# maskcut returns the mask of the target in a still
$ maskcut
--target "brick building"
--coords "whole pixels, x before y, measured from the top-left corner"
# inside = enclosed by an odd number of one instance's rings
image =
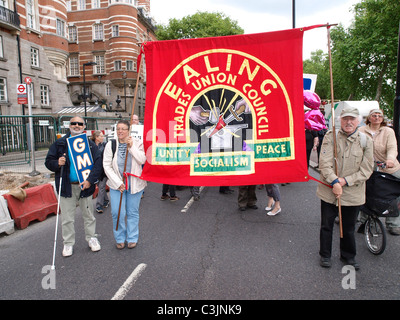
[[[0,115],[15,115],[28,114],[26,105],[24,111],[17,101],[16,85],[28,76],[32,79],[32,92],[31,97],[33,114],[54,114],[68,106],[84,106],[84,80],[86,85],[87,106],[99,106],[107,111],[123,113],[130,112],[133,101],[137,75],[137,67],[136,62],[139,51],[138,43],[155,40],[155,22],[150,16],[150,0],[0,0]],[[138,89],[136,113],[143,117],[146,82],[145,69],[143,71]]]

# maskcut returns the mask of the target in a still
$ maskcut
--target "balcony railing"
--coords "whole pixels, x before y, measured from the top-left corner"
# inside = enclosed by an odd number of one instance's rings
[[[5,28],[7,29],[14,30],[20,30],[20,21],[18,13],[15,12],[8,9],[4,7],[0,6],[0,25]]]

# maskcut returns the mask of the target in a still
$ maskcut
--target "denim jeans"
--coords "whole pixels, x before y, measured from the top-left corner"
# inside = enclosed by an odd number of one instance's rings
[[[117,243],[132,242],[137,243],[139,235],[139,208],[142,194],[144,190],[131,195],[130,190],[123,192],[118,229],[116,231],[117,220],[121,194],[119,190],[110,189],[111,211],[113,222],[113,229],[114,237]]]
[[[274,201],[280,201],[281,199],[279,187],[277,184],[265,184],[266,192],[267,192],[267,196],[273,198]]]

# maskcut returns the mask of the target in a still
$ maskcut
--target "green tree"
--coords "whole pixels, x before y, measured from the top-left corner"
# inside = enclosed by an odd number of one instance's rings
[[[303,62],[303,72],[309,74],[317,74],[317,79],[315,91],[322,100],[330,100],[330,83],[329,66],[328,55],[324,54],[322,50],[318,50],[311,53],[311,57]]]
[[[185,17],[180,20],[174,18],[169,20],[169,25],[161,25],[157,26],[156,36],[158,40],[186,39],[191,38],[222,36],[243,34],[244,30],[238,25],[237,21],[232,20],[222,13],[217,12],[213,13],[207,12],[199,12]]]
[[[334,70],[335,99],[349,97],[354,100],[377,100],[390,118],[393,114],[393,103],[395,95],[395,86],[397,63],[397,57],[399,22],[400,2],[391,0],[363,0],[354,6],[355,19],[351,26],[346,30],[341,26],[332,29],[331,34],[333,46],[332,51]],[[335,94],[339,89],[339,95]]]

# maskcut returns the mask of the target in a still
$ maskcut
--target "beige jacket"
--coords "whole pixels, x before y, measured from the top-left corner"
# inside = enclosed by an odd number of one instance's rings
[[[348,206],[357,206],[365,203],[365,181],[371,176],[373,169],[373,144],[370,138],[366,135],[366,145],[364,149],[361,143],[360,135],[358,131],[349,136],[340,129],[337,134],[337,151],[338,175],[336,175],[335,166],[333,140],[333,132],[329,130],[326,134],[323,141],[319,160],[320,178],[322,182],[330,185],[334,180],[340,177],[345,178],[348,184],[343,187],[343,193],[341,197],[341,205]],[[332,191],[332,189],[322,184],[318,184],[317,191],[317,196],[322,200],[328,203],[337,204],[336,198]]]
[[[117,155],[119,143],[117,138],[116,140],[117,141],[116,148],[116,152],[114,156],[112,151],[111,142],[108,142],[105,147],[103,157],[103,166],[105,173],[108,177],[107,184],[111,189],[118,189],[122,183],[126,183],[125,182],[119,172],[118,165],[118,159]],[[132,156],[131,169],[131,173],[140,176],[142,172],[142,166],[146,160],[143,143],[139,140],[133,137],[133,144],[129,151]],[[129,175],[129,184],[131,187],[131,193],[133,194],[138,192],[142,190],[146,187],[147,183],[146,181]]]
[[[387,173],[392,174],[400,169],[400,164],[397,158],[398,153],[397,146],[397,142],[394,130],[386,126],[381,126],[379,130],[373,135],[369,125],[359,128],[359,130],[365,133],[372,138],[373,142],[374,150],[374,160],[377,161],[386,162],[387,159],[394,161],[394,167],[390,168],[380,169],[380,171]]]

